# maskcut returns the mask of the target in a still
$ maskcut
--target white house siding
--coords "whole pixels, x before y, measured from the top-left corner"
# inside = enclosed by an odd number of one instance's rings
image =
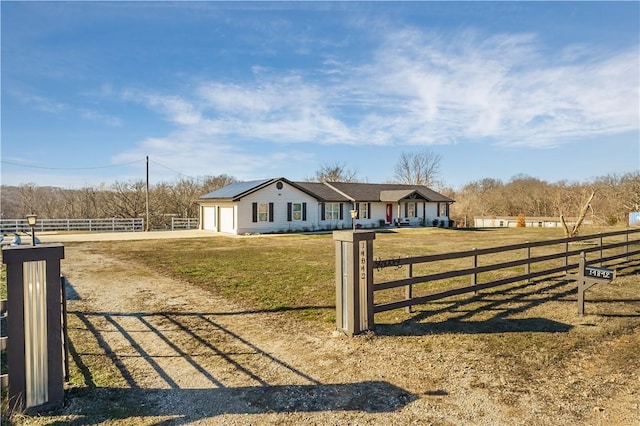
[[[238,203],[238,225],[237,234],[254,233],[279,232],[311,230],[318,229],[318,202],[315,198],[300,190],[284,182],[282,189],[278,189],[275,182],[242,198]],[[261,222],[253,222],[253,215],[252,204],[255,203],[273,203],[273,221]],[[288,203],[306,203],[306,220],[295,221],[295,220],[288,221]]]

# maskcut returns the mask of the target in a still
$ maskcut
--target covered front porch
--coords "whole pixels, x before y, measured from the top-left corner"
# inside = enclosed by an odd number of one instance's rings
[[[413,190],[390,190],[388,191],[381,191],[380,195],[381,201],[385,203],[386,216],[385,225],[403,227],[409,226],[450,227],[449,212],[449,202],[433,202],[425,197],[417,191]]]

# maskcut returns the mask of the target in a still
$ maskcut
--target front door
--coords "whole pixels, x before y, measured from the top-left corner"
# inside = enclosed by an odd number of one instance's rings
[[[387,223],[391,223],[392,222],[393,214],[393,205],[391,204],[387,204],[386,207],[386,221]]]

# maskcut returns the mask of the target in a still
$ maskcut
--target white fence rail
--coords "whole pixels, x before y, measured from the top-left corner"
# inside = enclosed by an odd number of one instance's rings
[[[38,219],[35,229],[40,232],[47,231],[90,231],[105,232],[126,231],[131,232],[144,231],[144,218],[100,218],[98,219]],[[0,219],[0,232],[5,233],[30,232],[31,228],[29,226],[26,219]]]
[[[183,218],[171,217],[171,230],[181,230],[198,229],[199,225],[199,218]]]

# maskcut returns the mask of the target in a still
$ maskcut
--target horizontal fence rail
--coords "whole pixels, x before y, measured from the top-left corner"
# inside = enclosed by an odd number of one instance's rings
[[[405,287],[405,299],[373,305],[374,313],[402,308],[406,308],[436,300],[499,286],[567,272],[578,267],[578,261],[571,262],[571,257],[578,256],[582,253],[597,253],[596,257],[586,262],[586,265],[601,264],[640,254],[640,229],[635,229],[590,235],[480,249],[474,249],[465,251],[422,256],[391,259],[381,259],[373,262],[374,272],[392,267],[397,269],[407,265],[408,274],[406,278],[374,283],[373,288],[374,293],[379,291]],[[413,285],[466,276],[469,276],[469,285],[447,289],[420,296],[413,296]],[[470,267],[414,276],[413,272],[416,265],[449,260],[463,260],[465,258]],[[519,251],[525,251],[526,255],[519,259],[505,261],[479,266],[479,258],[489,255]],[[520,266],[524,266],[525,273],[479,283],[477,275],[489,272],[501,271]],[[532,273],[532,266],[544,262],[563,259],[563,266],[548,267]],[[546,248],[556,246],[554,253],[535,256],[531,255],[531,248]],[[622,253],[610,254],[612,249],[625,248]],[[604,241],[617,237],[624,237],[624,241]],[[577,248],[570,247],[571,243],[583,245]],[[517,257],[510,253],[509,258]],[[636,239],[630,240],[630,235]]]
[[[199,225],[199,218],[183,218],[171,217],[171,230],[183,230],[198,229]]]
[[[41,232],[48,231],[92,231],[105,232],[126,231],[133,232],[144,231],[144,218],[109,218],[87,219],[48,219],[44,218],[38,220],[34,229]],[[29,233],[31,229],[28,224],[26,219],[0,219],[0,231],[3,233]]]

